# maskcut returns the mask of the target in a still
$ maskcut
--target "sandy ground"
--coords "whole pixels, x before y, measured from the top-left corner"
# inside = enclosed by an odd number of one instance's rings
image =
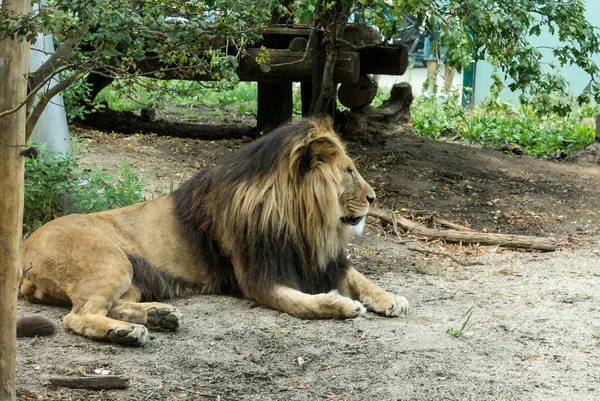
[[[302,321],[242,299],[220,296],[206,296],[172,301],[185,314],[185,327],[177,333],[154,332],[148,346],[129,348],[84,339],[66,330],[60,321],[68,309],[29,304],[19,299],[19,315],[42,314],[58,323],[59,331],[53,337],[18,340],[18,387],[21,400],[486,400],[600,400],[600,314],[598,307],[600,281],[597,200],[600,194],[598,166],[581,166],[505,155],[496,151],[403,136],[373,150],[351,145],[350,150],[364,175],[378,191],[381,207],[398,211],[423,222],[436,215],[482,231],[556,236],[561,242],[561,250],[552,253],[516,252],[490,246],[465,246],[419,242],[410,236],[398,237],[389,229],[372,220],[364,237],[351,244],[348,251],[356,267],[379,285],[408,297],[412,307],[405,318],[383,318],[371,314],[352,320]],[[149,183],[148,196],[155,196],[178,184],[196,169],[212,165],[225,154],[243,146],[243,141],[201,142],[181,139],[114,135],[79,129],[91,152],[81,164],[97,163],[109,167],[127,158]],[[131,377],[131,385],[127,390],[97,391],[49,387],[50,377],[88,375],[99,369]],[[421,248],[449,252],[472,263],[464,266],[444,257],[418,252]]]

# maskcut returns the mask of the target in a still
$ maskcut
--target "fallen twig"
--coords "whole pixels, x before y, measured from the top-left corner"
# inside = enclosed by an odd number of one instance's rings
[[[484,264],[482,262],[461,260],[454,256],[448,253],[444,252],[431,250],[423,248],[417,248],[411,247],[407,249],[414,251],[428,254],[432,254],[447,257],[451,259],[455,262],[461,265],[467,266],[474,265],[480,265]]]
[[[461,243],[469,243],[490,244],[516,248],[527,248],[545,251],[554,251],[557,247],[557,240],[553,237],[538,237],[503,234],[484,233],[472,231],[444,230],[439,230],[431,229],[399,216],[392,212],[388,212],[380,209],[371,209],[368,214],[373,217],[379,218],[381,221],[393,225],[395,232],[398,226],[407,231],[411,231],[415,235],[426,237],[430,239],[438,239],[450,242]]]
[[[473,231],[472,229],[453,222],[436,217],[434,218],[435,222],[436,222],[442,226],[459,231]]]

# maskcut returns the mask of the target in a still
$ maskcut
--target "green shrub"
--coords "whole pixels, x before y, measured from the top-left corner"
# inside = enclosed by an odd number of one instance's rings
[[[455,93],[445,105],[438,105],[435,98],[426,99],[419,97],[413,103],[411,110],[416,135],[437,139],[461,140],[492,147],[500,147],[506,144],[517,144],[526,154],[541,156],[559,152],[570,153],[575,150],[583,148],[594,141],[594,127],[582,119],[598,113],[598,107],[586,106],[566,116],[551,114],[542,115],[536,112],[530,107],[513,105],[489,100],[468,110],[463,109],[459,104],[458,97]]]
[[[121,207],[137,203],[143,200],[141,195],[144,184],[127,163],[116,167],[116,175],[96,166],[92,171],[84,171],[76,160],[75,155],[84,154],[76,145],[74,154],[64,155],[50,154],[43,158],[25,160],[25,194],[24,217],[24,234],[27,235],[47,222],[68,212],[89,213]],[[42,148],[41,154],[45,154]]]

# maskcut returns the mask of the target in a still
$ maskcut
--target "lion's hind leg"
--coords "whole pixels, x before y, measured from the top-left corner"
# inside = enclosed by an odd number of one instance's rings
[[[42,303],[52,305],[63,306],[72,304],[67,300],[59,299],[45,293],[39,288],[30,280],[26,277],[22,277],[22,282],[20,288],[21,292],[26,300],[31,303]]]
[[[132,268],[130,263],[123,253],[114,249],[107,249],[102,258],[95,259],[93,263],[79,267],[87,271],[86,279],[75,283],[70,298],[73,306],[71,312],[64,317],[63,321],[66,326],[75,332],[91,338],[103,340],[110,340],[116,343],[126,345],[143,345],[148,339],[148,329],[140,324],[136,324],[107,317],[110,310],[132,286]]]
[[[180,328],[183,322],[183,316],[176,308],[169,304],[154,302],[137,302],[140,298],[139,292],[135,287],[131,287],[123,296],[108,312],[108,316],[115,319],[122,320],[132,323],[142,324],[151,328],[159,329],[176,330]]]

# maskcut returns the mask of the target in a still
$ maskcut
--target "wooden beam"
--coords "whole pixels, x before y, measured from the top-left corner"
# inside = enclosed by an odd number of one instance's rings
[[[384,45],[367,48],[360,50],[360,57],[361,75],[373,74],[388,75],[403,75],[406,71],[408,64],[408,51],[404,45]]]
[[[257,133],[266,133],[291,120],[293,111],[293,103],[292,82],[284,82],[274,83],[258,82],[258,89],[257,118]]]
[[[313,89],[312,82],[301,82],[301,92],[302,116],[304,117],[308,116],[310,109],[312,98]]]
[[[248,48],[239,61],[238,74],[239,78],[244,81],[273,82],[279,82],[283,81],[298,82],[310,81],[312,78],[312,59],[310,52],[273,49],[268,50],[269,62],[260,66],[255,59],[262,54],[262,49]],[[340,83],[353,83],[358,80],[360,72],[360,58],[358,53],[354,52],[341,52],[338,56],[334,72],[334,81]]]
[[[296,37],[301,37],[308,38],[311,32],[311,28],[305,25],[275,25],[266,28],[262,31],[263,35],[263,39],[256,44],[257,47],[264,46],[268,48],[281,49],[287,48],[291,40]],[[373,45],[382,44],[382,36],[372,27],[355,24],[348,24],[345,28],[343,38],[346,42],[356,46]]]

